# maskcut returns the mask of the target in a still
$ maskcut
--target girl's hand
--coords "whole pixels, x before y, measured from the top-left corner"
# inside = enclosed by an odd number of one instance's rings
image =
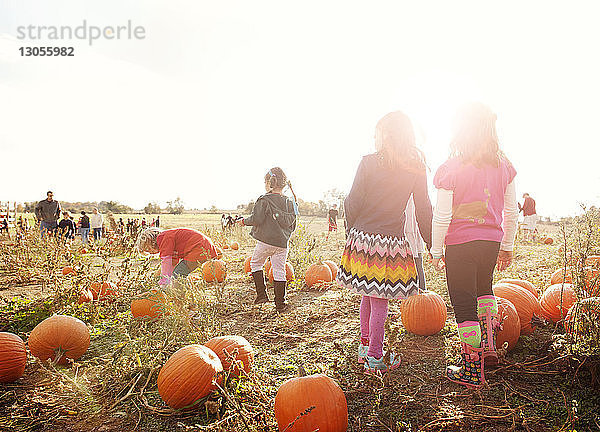
[[[500,250],[498,254],[497,263],[497,267],[498,271],[501,271],[506,269],[512,262],[512,251],[506,251]]]
[[[442,258],[432,258],[432,263],[434,267],[437,271],[444,271],[445,267],[445,264],[444,257],[440,257]]]

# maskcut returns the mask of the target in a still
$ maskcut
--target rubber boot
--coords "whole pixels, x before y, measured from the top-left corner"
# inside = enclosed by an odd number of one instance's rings
[[[496,333],[500,326],[500,321],[498,313],[494,313],[493,309],[497,310],[497,304],[495,298],[492,296],[478,297],[478,319],[480,323],[482,335],[481,340],[481,346],[486,367],[495,367],[498,363],[498,356],[496,350]]]
[[[286,281],[274,281],[275,304],[277,312],[285,312],[288,308],[289,304],[285,301],[286,291]]]
[[[266,286],[264,278],[263,270],[259,270],[252,273],[252,276],[255,284],[257,296],[253,304],[260,304],[265,303],[270,301],[266,292]]]
[[[447,367],[447,378],[451,381],[464,385],[471,388],[480,388],[485,384],[483,348],[475,348],[463,342],[461,344],[462,351],[461,358],[461,366],[451,366]]]

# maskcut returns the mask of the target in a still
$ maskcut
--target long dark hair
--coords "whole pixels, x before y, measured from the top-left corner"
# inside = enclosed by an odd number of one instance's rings
[[[416,147],[416,140],[413,126],[411,121],[407,115],[400,111],[396,111],[387,114],[378,122],[376,127],[379,131],[381,135],[381,141],[376,144],[377,152],[388,166],[394,168],[399,166],[412,171],[423,172],[426,168],[426,162],[424,154],[421,150]]]

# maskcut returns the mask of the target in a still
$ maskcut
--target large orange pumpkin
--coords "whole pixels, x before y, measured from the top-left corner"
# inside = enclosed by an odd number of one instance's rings
[[[231,368],[231,374],[237,377],[240,373],[240,366],[246,373],[250,372],[253,363],[254,353],[252,346],[244,337],[235,335],[229,335],[212,338],[203,345],[214,351],[219,358],[225,371],[229,370],[235,355],[235,364]],[[234,353],[237,349],[237,354]]]
[[[210,394],[216,387],[212,382],[220,377],[219,373],[223,371],[221,362],[217,355],[209,348],[202,345],[193,344],[183,347],[174,353],[162,367],[157,379],[158,390],[162,399],[173,409],[180,409],[192,406],[197,401]]]
[[[348,411],[346,398],[344,393],[334,380],[322,374],[293,378],[284,382],[279,389],[275,398],[274,409],[279,431],[300,432],[311,432],[315,431],[326,432],[345,432],[348,427]],[[298,416],[310,407],[314,407],[310,412],[299,417]],[[294,422],[293,426],[288,428],[288,424]]]
[[[588,297],[577,302],[569,309],[564,321],[564,326],[567,334],[574,336],[579,336],[587,334],[590,335],[598,334],[600,330],[600,297]]]
[[[403,325],[407,331],[418,335],[427,336],[436,334],[444,327],[447,316],[447,308],[444,299],[438,294],[432,291],[424,291],[404,299],[400,305],[401,319]]]
[[[336,263],[334,261],[330,260],[324,260],[323,263],[327,265],[330,269],[332,273],[332,280],[335,279],[338,271],[338,267]]]
[[[496,344],[497,348],[502,348],[505,342],[508,344],[507,351],[513,350],[519,338],[521,329],[520,320],[516,309],[512,303],[508,300],[497,296],[498,311],[501,327],[497,332],[496,339]]]
[[[552,285],[564,282],[567,283],[572,283],[572,273],[573,269],[569,267],[566,267],[566,273],[564,268],[561,268],[557,270],[552,274],[550,284]]]
[[[544,292],[540,299],[541,315],[555,323],[564,318],[570,308],[577,300],[575,292],[571,284],[556,284],[548,287]],[[561,305],[561,294],[562,296],[562,308]]]
[[[27,358],[26,348],[22,339],[18,336],[14,334],[6,332],[0,332],[0,383],[3,383],[15,381],[23,375],[26,366]]]
[[[534,285],[530,282],[522,279],[513,279],[506,278],[499,280],[498,284],[499,283],[506,283],[520,286],[526,289],[532,293],[537,299],[539,296],[538,292]]]
[[[28,343],[32,355],[42,360],[50,359],[58,364],[66,364],[68,359],[76,360],[86,352],[90,343],[90,334],[86,325],[80,320],[71,316],[59,315],[55,315],[46,319],[37,325],[32,331],[29,338]]]
[[[286,261],[286,280],[291,282],[294,278],[294,270],[292,266],[289,262]],[[273,268],[271,267],[268,274],[268,278],[270,282],[274,282],[274,279]]]
[[[534,315],[540,315],[540,306],[536,298],[527,290],[521,286],[510,284],[497,284],[493,286],[493,292],[495,296],[504,298],[510,301],[516,309],[519,316],[521,328],[521,334],[527,335],[533,333],[532,320]]]
[[[206,262],[202,265],[202,269],[204,280],[207,282],[222,282],[226,279],[227,273],[226,263],[221,260],[211,260]]]
[[[153,289],[132,300],[131,305],[131,311],[134,318],[145,320],[154,320],[161,317],[164,314],[167,301],[165,294],[159,290]]]
[[[83,289],[79,296],[78,303],[79,304],[90,302],[93,300],[93,294],[91,290],[87,289]]]
[[[333,276],[330,267],[322,262],[311,264],[306,271],[305,276],[305,281],[307,286],[310,287],[318,283],[329,282],[333,281]]]

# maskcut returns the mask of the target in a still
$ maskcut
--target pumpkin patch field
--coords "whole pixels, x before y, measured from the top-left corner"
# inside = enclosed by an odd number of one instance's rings
[[[567,258],[559,226],[541,225],[546,240],[533,243],[515,242],[514,262],[506,271],[494,273],[494,291],[500,300],[499,364],[485,373],[487,385],[476,391],[451,383],[445,376],[446,365],[456,363],[460,355],[456,324],[443,273],[435,271],[428,259],[424,259],[428,290],[406,302],[390,301],[384,346],[401,356],[401,366],[382,377],[365,374],[357,359],[360,296],[336,285],[335,276],[345,244],[343,228],[327,237],[327,219],[303,217],[291,240],[286,265],[288,311],[281,313],[275,311],[269,261],[264,266],[270,302],[254,305],[255,291],[248,263],[255,243],[244,226],[223,232],[215,215],[161,215],[162,228],[191,227],[208,235],[223,254],[165,290],[159,290],[160,262],[157,256],[139,254],[132,249],[136,238],[109,233],[108,238],[83,250],[79,239],[69,246],[55,239],[42,241],[33,229],[18,243],[0,240],[0,431],[171,431],[306,432],[465,431],[511,431],[600,430],[600,372],[597,352],[572,351],[573,340],[600,323],[600,300],[597,296],[595,262]],[[599,254],[598,244],[589,244],[589,255]]]

